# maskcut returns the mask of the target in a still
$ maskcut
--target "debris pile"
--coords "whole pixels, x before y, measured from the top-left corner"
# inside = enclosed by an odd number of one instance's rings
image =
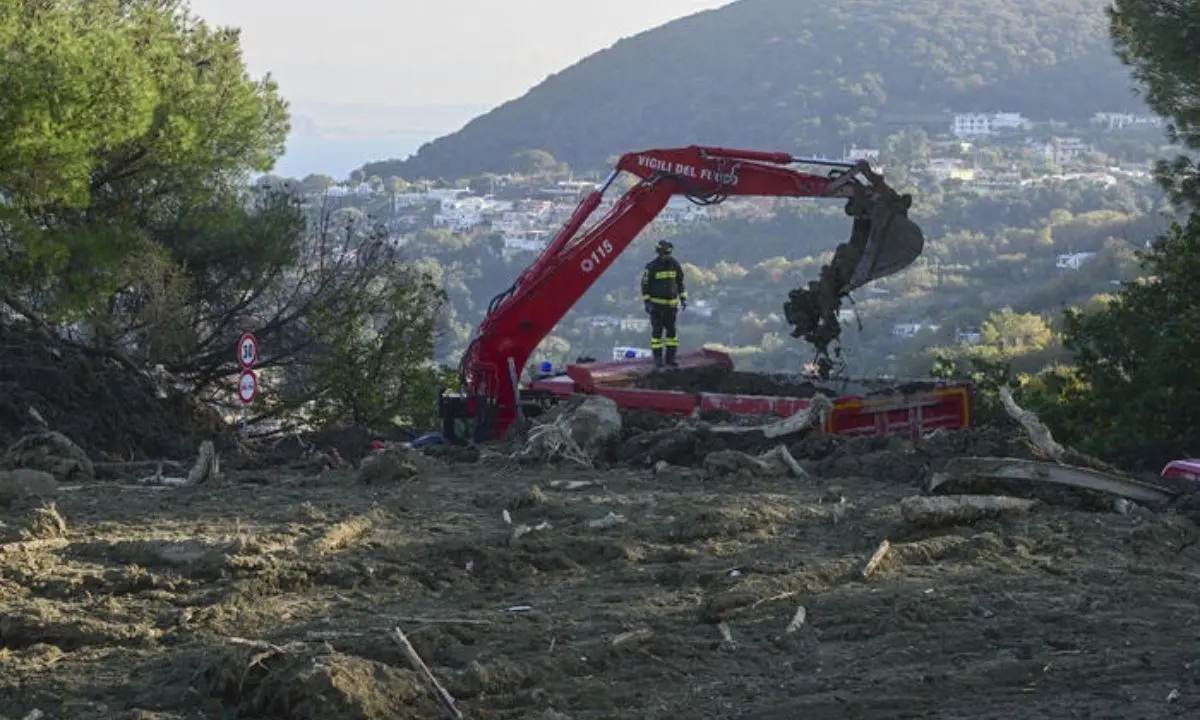
[[[27,434],[52,430],[61,434],[96,459],[122,459],[183,458],[195,455],[201,441],[219,436],[223,426],[218,416],[187,397],[167,394],[150,379],[133,372],[112,360],[53,339],[35,329],[0,322],[0,450]]]
[[[523,448],[517,453],[520,459],[528,461],[552,461],[565,460],[583,467],[591,467],[610,456],[622,434],[622,416],[614,400],[599,396],[584,396],[555,409],[531,429]]]
[[[845,396],[859,396],[864,397],[908,393],[938,386],[935,381],[914,381],[899,383],[892,381],[869,379],[839,379],[823,380],[801,374],[776,374],[736,371],[720,366],[683,368],[666,373],[653,373],[637,378],[634,387],[647,389],[750,395],[811,398],[818,394],[833,398]]]
[[[1131,479],[1102,462],[1059,445],[1036,415],[1019,407],[1007,390],[1001,392],[1004,406],[1019,429],[976,428],[951,432],[939,430],[915,440],[904,437],[844,437],[820,431],[834,404],[815,382],[705,368],[648,376],[641,384],[658,387],[717,388],[724,392],[805,394],[810,401],[805,409],[788,418],[750,424],[745,417],[727,423],[718,418],[680,417],[641,411],[619,412],[614,402],[594,395],[563,406],[534,426],[518,456],[526,460],[569,461],[588,468],[607,461],[651,469],[659,479],[856,478],[912,487],[926,494],[956,494],[950,498],[913,497],[903,510],[903,516],[915,525],[955,524],[1003,513],[1026,512],[1039,502],[1127,513],[1140,506],[1159,508],[1168,506],[1180,494],[1167,487]],[[864,394],[911,390],[860,382],[857,392]]]

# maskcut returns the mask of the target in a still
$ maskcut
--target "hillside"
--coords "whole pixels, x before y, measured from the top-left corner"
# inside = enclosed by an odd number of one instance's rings
[[[792,0],[741,0],[725,7],[690,16],[622,41],[554,75],[524,95],[473,120],[460,131],[426,144],[409,160],[371,163],[363,169],[369,177],[452,178],[509,170],[514,152],[541,148],[576,168],[596,168],[612,155],[644,147],[700,143],[776,149],[794,148],[821,154],[839,152],[844,142],[874,143],[892,127],[918,119],[944,129],[950,111],[1013,111],[1035,119],[1081,120],[1098,111],[1142,109],[1127,72],[1113,55],[1102,0],[863,0],[831,3],[797,3]]]

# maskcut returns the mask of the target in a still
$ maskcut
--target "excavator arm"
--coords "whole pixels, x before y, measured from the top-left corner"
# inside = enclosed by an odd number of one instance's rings
[[[788,154],[694,146],[629,153],[621,157],[606,182],[587,196],[541,254],[507,290],[493,299],[462,360],[460,374],[465,392],[453,409],[443,402],[442,413],[470,413],[477,421],[476,439],[501,436],[521,413],[519,378],[530,355],[607,268],[659,214],[673,196],[682,195],[699,204],[713,205],[733,196],[818,197],[845,198],[847,214],[854,218],[851,239],[838,248],[833,263],[822,270],[822,279],[791,293],[784,310],[795,337],[805,337],[822,352],[840,333],[836,316],[842,297],[871,280],[894,273],[911,264],[923,252],[923,234],[907,217],[912,197],[896,194],[868,164],[795,157]],[[622,172],[640,178],[587,233],[579,231],[600,205],[605,192]],[[825,175],[801,171],[800,165],[825,167]]]

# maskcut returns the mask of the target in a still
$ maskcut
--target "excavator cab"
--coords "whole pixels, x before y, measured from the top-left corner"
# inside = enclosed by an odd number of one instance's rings
[[[845,213],[854,219],[850,240],[836,247],[833,260],[822,268],[818,279],[792,291],[783,307],[785,319],[793,326],[792,337],[803,338],[816,348],[819,374],[826,378],[833,366],[829,358],[829,346],[838,340],[842,330],[837,316],[843,300],[853,291],[874,280],[897,273],[912,264],[924,250],[924,233],[907,215],[912,203],[912,195],[901,195],[885,183],[882,178],[864,161],[843,172],[839,171],[834,182],[838,194],[847,197]]]

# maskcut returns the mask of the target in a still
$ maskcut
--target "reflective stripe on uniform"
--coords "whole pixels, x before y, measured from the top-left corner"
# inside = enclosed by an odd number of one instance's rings
[[[660,338],[652,337],[650,343],[652,349],[661,349],[664,345],[664,341]]]
[[[648,298],[651,303],[666,306],[677,306],[679,303],[679,299],[675,298],[656,298],[651,297]]]
[[[669,348],[678,347],[678,339],[674,337],[670,337],[665,339],[665,346]]]
[[[664,271],[657,271],[654,275],[654,279],[673,279],[677,277],[677,272],[673,270],[668,270]]]

